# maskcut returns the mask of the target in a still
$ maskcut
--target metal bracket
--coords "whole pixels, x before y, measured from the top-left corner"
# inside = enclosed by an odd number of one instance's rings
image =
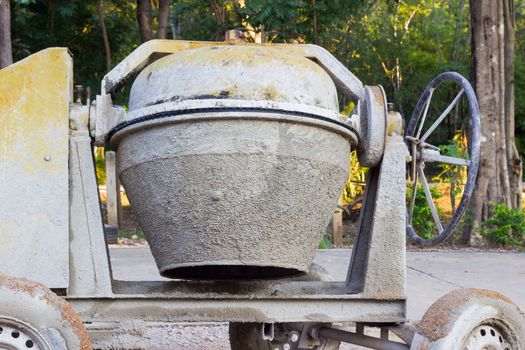
[[[96,146],[104,146],[108,134],[113,126],[118,124],[123,121],[126,114],[125,109],[119,106],[114,106],[112,102],[111,95],[107,94],[102,95],[97,95],[96,100],[93,105],[90,114],[89,126],[91,135],[95,140],[94,142]]]
[[[274,340],[275,336],[275,328],[273,323],[263,323],[261,329],[261,335],[263,340],[270,340],[270,341]]]
[[[127,81],[135,74],[141,70],[147,65],[164,56],[173,53],[195,48],[224,45],[231,45],[230,42],[181,41],[181,40],[152,40],[143,44],[136,49],[108,73],[104,77],[101,83],[101,95],[109,94],[115,92]],[[325,49],[319,46],[308,44],[244,44],[270,47],[281,50],[288,53],[302,56],[313,60],[325,69],[332,78],[342,94],[357,100],[364,100],[365,94],[364,88],[362,82],[331,54]]]
[[[406,205],[405,199],[406,195],[405,171],[406,163],[409,159],[408,151],[402,137],[393,132],[391,136],[387,137],[384,153],[380,167],[371,168],[365,196],[365,203],[361,213],[358,235],[353,249],[347,282],[351,293],[362,293],[363,297],[383,298],[388,297],[405,299],[406,269],[405,255]]]
[[[387,339],[382,339],[338,329],[327,327],[323,327],[318,330],[318,336],[358,345],[374,349],[383,350],[408,350],[410,349],[409,345],[404,344],[397,342],[391,341]]]

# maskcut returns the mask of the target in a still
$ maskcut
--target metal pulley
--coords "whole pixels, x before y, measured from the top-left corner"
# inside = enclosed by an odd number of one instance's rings
[[[360,141],[357,148],[357,153],[359,162],[362,166],[371,167],[377,166],[380,162],[382,158],[384,150],[387,125],[387,115],[388,115],[386,94],[381,86],[365,86],[365,102],[361,108],[359,121],[360,133]]]

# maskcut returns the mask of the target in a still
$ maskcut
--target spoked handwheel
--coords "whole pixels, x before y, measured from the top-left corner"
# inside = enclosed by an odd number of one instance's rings
[[[449,237],[457,226],[467,207],[473,192],[479,165],[481,136],[479,110],[477,100],[473,89],[469,82],[459,74],[454,72],[446,72],[437,76],[425,89],[418,102],[405,132],[405,140],[412,158],[409,168],[410,177],[413,182],[410,201],[408,206],[407,219],[407,235],[412,242],[424,245],[436,245]],[[425,166],[430,164],[434,165],[443,164],[458,167],[466,168],[466,179],[459,204],[452,213],[449,221],[445,225],[441,220],[439,212],[434,202],[430,185],[425,174]],[[469,131],[467,137],[469,144],[463,156],[455,154],[454,156],[442,154],[442,149],[430,143],[429,139],[462,98],[466,98],[468,109],[467,115],[469,123]],[[414,219],[414,210],[416,203],[416,195],[418,186],[422,187],[435,225],[434,230],[435,234],[431,237],[423,237],[416,232],[413,225]],[[438,87],[446,82],[454,82],[459,91],[451,102],[433,122],[428,117],[432,99]]]

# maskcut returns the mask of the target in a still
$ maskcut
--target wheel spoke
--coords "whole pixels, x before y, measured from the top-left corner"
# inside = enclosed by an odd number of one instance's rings
[[[412,143],[411,148],[411,156],[412,160],[411,165],[411,174],[410,174],[412,179],[415,179],[417,174],[417,158],[418,154],[417,149],[417,145],[414,143]]]
[[[438,228],[440,234],[443,230],[443,227],[440,220],[439,216],[431,195],[430,189],[426,180],[425,175],[423,169],[423,163],[419,163],[421,164],[418,164],[418,169],[419,177],[421,178],[421,182],[426,195],[426,199],[429,207],[431,210],[433,218]]]
[[[421,156],[421,160],[427,162],[437,162],[450,164],[469,167],[471,165],[471,161],[467,159],[446,156],[432,152],[428,152],[422,151]]]
[[[416,136],[416,138],[419,138],[420,135],[426,118],[431,100],[433,93],[434,89],[430,89],[428,98],[427,99],[424,111]]]
[[[451,103],[440,116],[425,133],[421,138],[419,141],[424,142],[443,120],[454,107],[457,103],[463,94],[464,90],[462,88]],[[419,136],[419,131],[418,134]]]
[[[420,144],[421,148],[425,149],[426,148],[440,152],[438,151],[442,150],[438,147],[431,144],[425,142],[421,142]]]
[[[412,222],[413,212],[414,211],[416,195],[417,187],[418,176],[417,169],[417,145],[414,143],[412,143],[411,148],[411,156],[412,160],[410,165],[411,169],[411,171],[410,175],[413,182],[412,194],[410,202],[410,205],[408,213],[408,222],[411,226]]]
[[[409,225],[412,225],[413,211],[414,213],[416,195],[417,189],[418,177],[418,173],[416,172],[413,178],[413,183],[411,196],[409,209],[408,212],[408,221]]]

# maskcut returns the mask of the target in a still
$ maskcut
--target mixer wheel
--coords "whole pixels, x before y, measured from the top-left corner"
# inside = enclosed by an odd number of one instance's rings
[[[455,72],[446,72],[439,75],[426,87],[417,104],[405,132],[405,138],[411,157],[409,168],[412,192],[407,212],[407,236],[413,243],[430,246],[436,245],[450,237],[466,210],[474,190],[480,159],[481,132],[479,108],[474,90],[466,78]],[[459,108],[464,97],[465,101],[466,115],[469,124],[466,136],[469,144],[465,147],[439,147],[431,143],[441,141],[432,138],[440,133],[435,130],[440,127],[455,108]],[[451,179],[450,192],[454,183],[454,192],[461,193],[458,207],[452,209],[452,214],[448,222],[442,222],[442,218],[433,198],[431,185],[435,180],[436,173],[447,174]],[[418,185],[424,190],[426,201],[434,222],[434,236],[429,238],[417,233],[414,227],[415,206]],[[435,107],[430,108],[433,96],[444,91],[437,88],[444,85],[450,89],[450,83],[458,91],[451,103],[443,110]],[[430,120],[427,116],[436,108],[442,113],[434,120]]]
[[[22,349],[41,350],[91,350],[92,346],[87,332],[82,322],[69,303],[41,284],[22,279],[0,275],[0,349],[13,349],[18,350]]]
[[[271,341],[262,339],[262,324],[258,323],[230,323],[229,330],[230,345],[232,350],[291,350],[298,349],[300,334],[296,331],[292,331],[288,329],[287,324],[276,324],[275,327],[276,332],[274,340]],[[341,342],[335,340],[320,338],[321,344],[310,348],[310,350],[338,350]],[[293,329],[299,329],[298,324],[294,324]]]
[[[428,349],[437,350],[449,350],[453,349],[468,350],[488,349],[499,350],[518,350],[525,349],[525,319],[517,306],[510,300],[504,296],[492,291],[477,289],[458,289],[438,299],[427,311],[417,326],[417,331],[412,342],[411,349],[416,350]]]

